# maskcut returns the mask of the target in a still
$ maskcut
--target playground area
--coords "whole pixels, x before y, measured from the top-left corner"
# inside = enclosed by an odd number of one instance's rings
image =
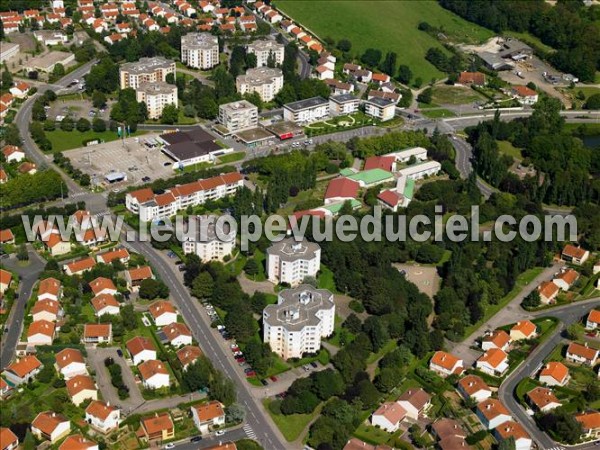
[[[438,291],[440,289],[441,279],[437,273],[437,268],[434,266],[425,266],[415,263],[410,264],[406,263],[398,263],[393,266],[405,275],[406,279],[415,284],[419,290],[421,292],[432,298]]]

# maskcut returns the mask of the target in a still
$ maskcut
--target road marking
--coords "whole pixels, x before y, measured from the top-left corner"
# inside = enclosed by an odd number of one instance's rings
[[[243,427],[243,429],[247,436],[251,439],[256,439],[257,436],[256,435],[252,428],[249,424],[245,424]]]

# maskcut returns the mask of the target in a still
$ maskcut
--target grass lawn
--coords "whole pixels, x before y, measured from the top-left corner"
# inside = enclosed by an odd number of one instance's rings
[[[464,338],[468,337],[471,334],[483,323],[488,321],[495,314],[502,309],[511,301],[516,297],[521,290],[538,276],[545,268],[540,267],[536,267],[526,271],[520,275],[517,279],[515,286],[498,304],[489,306],[485,311],[483,318],[476,323],[470,326],[465,329]]]
[[[319,289],[327,289],[333,293],[337,292],[334,279],[334,274],[330,269],[321,264],[320,273],[317,280]]]
[[[391,436],[389,433],[379,428],[362,423],[356,430],[354,433],[354,436],[363,441],[373,445],[381,445],[385,444],[390,440]]]
[[[444,48],[433,36],[417,29],[419,23],[425,20],[432,26],[442,28],[447,36],[454,41],[477,43],[485,41],[494,35],[491,31],[471,23],[444,9],[435,1],[416,1],[388,2],[376,4],[372,2],[343,2],[332,1],[282,0],[274,4],[301,25],[306,27],[320,38],[331,37],[337,41],[346,38],[352,42],[351,54],[361,54],[369,47],[381,50],[384,55],[389,51],[395,51],[402,62],[410,67],[415,77],[420,77],[427,81],[433,78],[441,79],[444,75],[423,58],[430,47]]]
[[[422,111],[422,114],[426,117],[435,119],[436,118],[454,117],[457,115],[456,114],[449,110],[442,108],[441,109],[427,110]]]
[[[91,130],[83,133],[76,130],[70,132],[61,130],[57,130],[53,131],[46,131],[46,135],[52,144],[53,151],[59,152],[76,148],[82,147],[85,140],[98,139],[105,142],[112,141],[119,139],[117,133],[112,131],[107,131],[98,133]],[[142,131],[132,133],[132,136],[139,136],[146,133]]]
[[[246,153],[243,151],[239,151],[241,152],[235,152],[222,155],[218,157],[218,164],[222,164],[234,162],[241,160],[245,157]]]
[[[394,350],[397,346],[398,345],[396,340],[389,340],[378,352],[374,353],[371,353],[367,359],[367,364],[369,364],[373,363],[382,357],[386,354]]]
[[[522,155],[521,150],[515,147],[508,141],[497,141],[500,152],[508,155],[511,156],[516,159],[520,160],[524,159]]]
[[[270,416],[278,427],[287,441],[291,442],[297,439],[305,428],[310,422],[314,418],[316,417],[320,409],[319,407],[311,414],[293,414],[291,415],[275,414],[269,409],[270,400],[266,399],[263,403]]]
[[[467,87],[443,85],[434,86],[432,98],[433,102],[437,104],[450,104],[454,105],[469,104],[478,101],[485,101],[486,98],[473,89]]]

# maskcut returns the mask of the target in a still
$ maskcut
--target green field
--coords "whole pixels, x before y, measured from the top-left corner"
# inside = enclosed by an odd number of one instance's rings
[[[246,152],[242,151],[238,152],[235,152],[222,155],[218,157],[218,162],[219,164],[223,164],[235,162],[241,160],[246,156]]]
[[[427,81],[435,78],[439,79],[445,76],[423,58],[429,47],[443,48],[438,40],[430,35],[417,29],[419,22],[427,21],[431,26],[441,28],[449,39],[456,42],[479,43],[493,37],[493,32],[469,22],[444,9],[436,1],[402,1],[394,2],[372,1],[334,1],[280,0],[273,4],[319,38],[331,37],[337,41],[344,38],[349,39],[353,44],[350,54],[361,54],[369,47],[379,49],[383,52],[394,51],[398,56],[398,64],[407,64],[415,76]]]
[[[438,85],[433,88],[432,102],[436,104],[444,105],[448,104],[453,105],[463,105],[486,100],[486,98],[473,89],[466,87],[442,85]]]
[[[521,150],[515,147],[508,141],[497,141],[499,149],[500,152],[508,155],[511,156],[516,159],[521,160],[523,159],[523,154],[522,156]]]
[[[83,142],[89,140],[97,138],[98,139],[107,142],[117,140],[118,136],[116,132],[108,131],[98,133],[91,130],[83,133],[76,130],[70,131],[57,130],[53,131],[46,131],[47,138],[51,141],[53,151],[57,152],[78,148],[83,146]],[[144,134],[144,132],[139,131],[131,134],[133,136],[138,136]]]

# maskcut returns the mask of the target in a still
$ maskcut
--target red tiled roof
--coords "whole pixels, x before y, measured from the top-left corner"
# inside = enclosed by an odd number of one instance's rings
[[[598,350],[592,348],[585,345],[583,345],[573,342],[568,346],[567,353],[569,354],[573,354],[581,357],[591,361],[598,356]]]
[[[86,413],[98,418],[102,420],[106,420],[111,413],[117,409],[111,406],[110,406],[104,402],[95,400],[96,401],[92,401],[86,409]]]
[[[38,297],[44,294],[48,294],[58,296],[61,288],[61,282],[54,278],[50,277],[42,280],[39,282],[38,291]]]
[[[166,430],[170,430],[174,428],[174,425],[170,416],[167,412],[162,414],[153,416],[145,419],[142,419],[141,423],[147,434],[152,435],[161,431]]]
[[[390,190],[385,190],[378,194],[377,198],[382,201],[388,205],[393,207],[397,206],[401,199],[400,195],[394,191]]]
[[[386,402],[381,405],[372,415],[382,416],[386,418],[391,424],[396,424],[403,420],[407,413],[405,409],[396,402]]]
[[[116,287],[114,283],[111,279],[103,277],[98,277],[90,282],[89,285],[94,295],[96,295],[105,289],[116,290]]]
[[[97,391],[97,388],[93,379],[88,375],[78,375],[66,381],[66,388],[70,397],[73,397],[79,393],[85,390]]]
[[[329,184],[326,191],[325,195],[325,199],[340,197],[345,198],[356,198],[360,186],[358,182],[349,179],[347,178],[341,177],[332,180]]]
[[[529,337],[533,335],[536,331],[537,329],[536,325],[531,322],[532,321],[525,320],[524,321],[520,321],[511,328],[511,331],[521,332],[524,336]]]
[[[481,377],[474,375],[467,375],[458,382],[458,383],[461,388],[467,395],[471,396],[482,390],[486,391],[491,392],[491,390]]]
[[[9,365],[6,369],[12,372],[20,378],[22,378],[29,374],[33,371],[41,367],[42,363],[33,355],[27,355]]]
[[[373,156],[366,159],[363,170],[367,170],[379,168],[388,171],[392,172],[392,167],[395,161],[395,156]]]
[[[583,248],[574,246],[575,245],[567,244],[564,248],[562,252],[564,255],[575,258],[580,259],[584,257],[586,252]]]
[[[80,350],[71,348],[65,348],[59,352],[55,355],[56,361],[57,366],[61,369],[65,367],[74,362],[80,363],[84,363],[84,359],[82,354]]]
[[[545,376],[551,377],[560,383],[562,383],[567,376],[568,376],[569,372],[568,368],[563,364],[559,362],[549,362],[540,373],[540,377]]]
[[[221,403],[217,401],[210,401],[210,402],[202,404],[197,405],[193,407],[197,412],[198,417],[201,422],[204,422],[212,420],[218,417],[222,417],[225,414]]]
[[[491,420],[501,415],[505,415],[509,416],[510,414],[504,405],[497,399],[490,398],[483,401],[477,405],[477,409],[489,420]]]
[[[148,266],[143,266],[137,268],[131,269],[128,271],[130,279],[133,281],[143,280],[145,279],[152,278],[152,271],[150,267]]]
[[[516,85],[518,86],[513,86],[513,90],[518,96],[523,97],[529,97],[537,95],[537,93],[533,90],[527,87],[528,86]]]
[[[47,435],[51,435],[54,430],[63,422],[68,422],[68,419],[62,415],[51,411],[46,411],[38,414],[34,420],[32,421],[31,426],[38,429]]]
[[[12,229],[7,229],[3,230],[0,230],[0,243],[11,241],[14,239],[14,236],[11,230]]]
[[[449,353],[442,351],[438,351],[432,356],[430,363],[442,367],[448,370],[453,369],[456,364],[460,361],[460,359]]]
[[[127,341],[126,346],[129,352],[134,356],[140,353],[145,350],[157,351],[156,350],[150,339],[142,336],[137,336]]]

